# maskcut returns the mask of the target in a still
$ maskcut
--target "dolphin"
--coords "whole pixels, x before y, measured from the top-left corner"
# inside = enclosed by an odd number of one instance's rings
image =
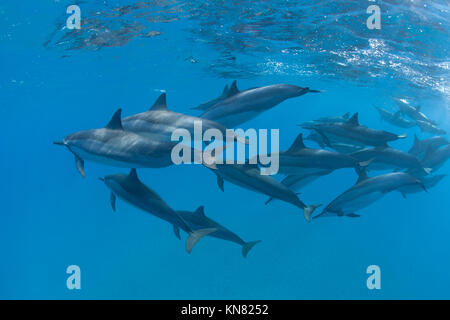
[[[300,96],[310,92],[319,92],[319,91],[286,84],[278,84],[250,89],[243,91],[239,91],[229,96],[224,100],[216,104],[202,113],[200,117],[206,119],[212,120],[221,123],[227,127],[232,128],[254,118],[263,112],[272,108],[287,99]]]
[[[420,111],[420,105],[416,108],[413,107],[409,105],[405,99],[401,99],[395,98],[394,99],[399,109],[402,114],[406,115],[412,119],[418,121],[423,121],[436,125],[436,122],[430,119],[424,114]]]
[[[401,117],[401,113],[399,110],[397,113],[393,113],[387,110],[377,106],[374,107],[378,110],[381,119],[391,124],[392,125],[403,128],[411,128],[415,126],[417,124],[413,121],[411,121]]]
[[[348,143],[352,145],[358,145],[362,146],[366,145],[373,146],[386,146],[388,142],[406,138],[406,135],[398,135],[385,131],[368,128],[359,124],[358,117],[358,113],[355,113],[347,122],[341,123],[319,123],[312,125],[309,124],[301,126],[305,129],[315,130],[322,135],[327,146],[332,147],[330,140],[337,140],[344,143]]]
[[[221,124],[210,120],[191,116],[171,111],[167,108],[166,99],[166,93],[162,93],[153,105],[148,111],[130,116],[122,119],[122,124],[125,130],[131,131],[143,135],[148,135],[152,138],[155,137],[159,137],[161,141],[167,142],[171,140],[172,133],[177,129],[185,129],[189,131],[192,137],[194,137],[194,122],[201,122],[202,128],[202,138],[204,132],[209,129],[216,129],[220,131],[225,138],[228,129]],[[237,140],[242,143],[249,143],[246,139],[239,136],[233,133]]]
[[[447,174],[439,174],[441,175],[436,175],[424,177],[420,178],[420,180],[423,184],[424,185],[426,190],[428,190],[436,186],[443,178],[447,176]],[[422,186],[418,185],[409,185],[398,189],[399,190],[405,199],[407,194],[410,194],[417,193],[423,191],[423,190]]]
[[[443,147],[434,151],[429,150],[422,161],[423,166],[428,168],[432,168],[433,173],[439,169],[444,165],[446,161],[450,159],[450,145],[447,145]]]
[[[343,115],[344,116],[332,116],[322,117],[312,121],[316,122],[320,122],[322,123],[331,122],[347,122],[350,117],[350,112],[348,112]]]
[[[365,169],[362,169],[359,173],[359,177],[357,183],[352,187],[337,197],[324,208],[320,214],[313,217],[313,219],[335,215],[339,216],[356,217],[360,217],[354,212],[366,207],[371,204],[380,199],[388,193],[409,186],[421,186],[425,189],[422,182],[410,174],[402,172],[397,172],[380,175],[371,178],[367,177]]]
[[[174,229],[175,234],[179,239],[179,229],[186,231],[189,235],[186,241],[186,249],[189,254],[197,242],[203,237],[216,231],[216,228],[204,228],[193,230],[186,222],[183,217],[169,206],[157,193],[141,182],[137,175],[136,169],[132,168],[129,174],[116,174],[110,175],[100,178],[111,191],[110,201],[113,210],[116,211],[116,196],[138,208],[172,224]]]
[[[447,133],[445,130],[439,128],[435,125],[429,122],[425,121],[417,120],[416,122],[418,127],[420,128],[421,132],[425,132],[435,134],[443,135]]]
[[[194,230],[200,230],[213,228],[217,230],[207,235],[209,236],[236,243],[242,246],[242,254],[245,259],[248,253],[257,243],[261,242],[260,240],[247,242],[243,241],[240,237],[231,231],[215,221],[205,215],[203,205],[197,209],[197,210],[193,212],[185,211],[176,211],[179,216]]]
[[[302,175],[289,175],[284,178],[281,182],[283,184],[290,188],[290,189],[294,191],[298,191],[305,187],[316,180],[321,177],[329,174],[333,172],[330,170],[324,170],[322,171],[318,171],[314,173]]]
[[[421,163],[417,157],[409,153],[404,152],[393,148],[387,147],[377,147],[373,148],[368,148],[349,154],[360,161],[365,161],[372,160],[369,164],[367,169],[378,170],[383,170],[406,169],[414,170],[423,171],[424,174],[429,174],[432,170],[429,168],[424,168]]]
[[[222,96],[220,96],[205,103],[201,104],[196,107],[191,108],[191,109],[196,110],[206,110],[213,106],[219,102],[226,99],[227,98],[229,94],[231,94],[230,90],[227,84],[225,86],[221,95]],[[234,81],[231,87],[237,89],[236,85],[236,81]]]
[[[408,152],[418,157],[424,155],[429,151],[432,152],[436,150],[445,145],[446,145],[450,144],[448,140],[444,137],[440,136],[435,136],[431,138],[420,140],[418,138],[416,134],[414,137],[414,141],[413,145],[409,151]]]
[[[226,164],[212,163],[208,164],[204,162],[203,164],[214,172],[217,177],[217,183],[220,189],[224,192],[224,179],[243,188],[267,195],[272,198],[284,201],[302,209],[305,217],[309,222],[309,218],[316,208],[317,208],[321,205],[312,205],[308,206],[302,202],[292,190],[269,175],[261,175],[260,170],[256,164]]]
[[[307,148],[304,144],[303,139],[303,135],[301,132],[289,149],[278,154],[279,164],[279,172],[285,174],[305,175],[318,173],[325,171],[332,171],[344,168],[358,168],[361,166],[366,166],[369,162],[360,162],[355,158],[349,155],[327,150]]]
[[[330,145],[329,149],[330,148],[338,152],[347,154],[350,153],[363,149],[364,147],[360,145],[356,145],[347,143],[343,143],[335,141],[328,139]],[[316,142],[321,148],[323,148],[327,147],[326,142],[321,134],[318,133],[314,131],[310,131],[310,132],[307,137],[303,139]]]
[[[84,164],[84,160],[88,160],[117,167],[122,167],[129,168],[133,167],[140,168],[157,168],[166,167],[172,165],[171,154],[171,150],[176,144],[173,142],[164,142],[139,135],[124,129],[121,120],[121,109],[118,109],[114,114],[109,123],[103,128],[80,131],[70,135],[66,136],[62,142],[54,142],[55,144],[64,146],[75,155],[76,166],[81,175],[85,178]]]

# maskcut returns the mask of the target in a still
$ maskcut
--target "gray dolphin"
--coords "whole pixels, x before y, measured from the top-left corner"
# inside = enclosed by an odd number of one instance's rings
[[[416,122],[418,127],[420,128],[421,132],[425,132],[435,134],[440,134],[440,135],[448,133],[444,130],[439,128],[435,125],[429,122],[425,121],[417,120]]]
[[[411,121],[406,119],[401,116],[401,112],[399,110],[397,113],[393,113],[387,110],[377,106],[373,106],[378,110],[381,119],[395,126],[403,128],[411,128],[415,126],[417,124],[413,121]]]
[[[420,180],[423,184],[426,190],[428,190],[436,186],[443,178],[447,176],[447,174],[439,174],[441,175],[436,175],[424,177],[420,178]],[[407,194],[411,194],[421,192],[423,191],[423,187],[419,185],[410,185],[403,187],[399,188],[399,190],[405,199]]]
[[[420,111],[420,105],[416,108],[413,107],[409,105],[405,99],[403,99],[393,98],[396,103],[402,114],[406,115],[412,119],[418,121],[423,121],[436,125],[436,122],[430,119],[424,114]]]
[[[421,171],[425,174],[429,174],[432,170],[429,168],[424,168],[421,163],[417,157],[409,153],[403,152],[403,151],[388,147],[377,147],[373,148],[368,148],[349,154],[360,161],[366,161],[371,160],[368,166],[368,169],[377,170],[386,170],[405,169]]]
[[[315,142],[322,148],[328,147],[338,152],[347,154],[350,153],[363,149],[364,147],[360,145],[358,145],[347,143],[343,143],[336,141],[331,140],[333,139],[328,139],[329,146],[326,145],[326,141],[324,140],[323,135],[322,135],[315,131],[310,131],[310,132],[307,137],[304,138],[304,140],[314,141]]]
[[[150,135],[150,137],[159,137],[161,141],[171,141],[172,133],[177,129],[185,129],[189,131],[192,137],[194,136],[194,124],[196,121],[201,122],[202,128],[202,136],[205,131],[209,129],[218,129],[222,134],[225,139],[227,128],[221,124],[210,120],[191,116],[171,111],[167,108],[166,99],[166,93],[162,93],[151,108],[148,111],[130,116],[122,119],[122,124],[125,130],[131,131],[139,134]],[[245,138],[234,135],[239,142],[248,143]]]
[[[310,92],[319,92],[319,91],[286,84],[277,84],[245,90],[234,94],[216,104],[201,114],[201,118],[213,120],[223,124],[228,128],[232,128],[249,120],[254,118],[263,112],[272,108],[287,99],[300,96]]]
[[[124,130],[121,121],[121,109],[118,109],[113,116],[107,126],[103,128],[80,131],[70,135],[66,136],[62,142],[54,142],[55,144],[66,146],[74,155],[77,168],[81,175],[85,177],[84,166],[84,160],[88,160],[117,167],[122,167],[129,168],[133,167],[142,168],[155,168],[166,167],[172,165],[171,154],[171,150],[176,144],[173,142],[163,142],[156,139],[150,139],[129,131]]]
[[[281,200],[303,209],[305,219],[309,221],[311,214],[319,205],[312,205],[308,206],[303,203],[293,191],[269,175],[261,175],[260,170],[256,164],[222,164],[214,163],[208,164],[204,163],[204,165],[212,170],[216,175],[219,188],[224,192],[224,179],[243,188],[264,194],[272,198]]]
[[[350,117],[350,112],[346,112],[343,116],[332,116],[322,117],[312,121],[316,122],[323,122],[321,123],[328,122],[347,122]]]
[[[242,246],[242,254],[245,259],[248,253],[257,243],[261,242],[260,240],[254,241],[246,242],[237,235],[231,231],[215,221],[205,215],[203,205],[197,209],[197,210],[193,212],[187,211],[176,211],[179,216],[187,223],[192,230],[197,230],[213,228],[217,230],[207,235],[209,236],[236,243]]]
[[[418,139],[417,135],[414,136],[414,141],[413,145],[409,151],[408,152],[418,157],[425,155],[428,151],[432,152],[436,150],[445,145],[449,145],[449,141],[444,137],[440,136],[435,136],[427,139],[421,140]]]
[[[313,217],[313,219],[335,215],[339,216],[360,217],[354,212],[366,207],[371,204],[380,199],[388,193],[408,186],[417,185],[424,187],[422,182],[410,174],[402,172],[397,172],[385,174],[369,178],[366,174],[365,169],[361,169],[357,183],[352,187],[340,195],[327,205],[319,215]]]
[[[300,133],[289,149],[278,154],[279,162],[279,172],[285,174],[306,175],[326,171],[332,171],[344,168],[353,168],[357,169],[361,166],[366,166],[369,162],[361,163],[355,158],[349,155],[321,149],[314,149],[308,148],[304,145],[302,132]]]
[[[289,175],[284,178],[281,182],[283,184],[290,188],[290,189],[294,191],[298,191],[315,181],[321,177],[329,174],[332,173],[332,170],[325,170],[321,171],[318,171],[314,173],[307,174],[301,175]]]
[[[140,181],[134,168],[133,167],[128,175],[124,174],[118,174],[110,175],[100,178],[111,191],[110,201],[114,212],[116,209],[116,197],[120,198],[134,206],[172,224],[176,235],[179,239],[179,229],[186,231],[189,235],[186,241],[186,249],[189,254],[197,242],[203,237],[216,231],[216,228],[205,228],[194,230],[188,225],[181,215],[175,211],[154,191]]]
[[[406,138],[406,134],[402,135],[398,135],[385,131],[368,128],[359,124],[358,117],[358,113],[355,113],[347,122],[331,123],[322,123],[303,125],[302,127],[306,129],[315,130],[322,135],[328,147],[332,147],[330,140],[339,141],[344,143],[348,143],[352,145],[357,145],[382,146],[386,146],[388,142]]]

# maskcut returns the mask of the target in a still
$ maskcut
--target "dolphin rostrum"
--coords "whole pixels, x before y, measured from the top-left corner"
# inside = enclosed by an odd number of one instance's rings
[[[395,126],[403,128],[411,128],[415,126],[416,124],[415,122],[404,118],[401,116],[401,112],[399,110],[397,113],[393,113],[380,107],[376,106],[374,107],[378,110],[381,119]]]
[[[74,155],[77,168],[81,175],[85,177],[84,166],[84,160],[88,160],[117,167],[155,168],[166,167],[172,165],[171,154],[171,150],[176,144],[173,142],[165,142],[154,139],[150,139],[124,129],[121,120],[121,109],[118,109],[113,116],[108,124],[103,128],[80,131],[70,135],[66,136],[62,142],[55,142],[55,144],[67,147]]]
[[[179,216],[194,230],[215,228],[217,230],[207,235],[228,241],[230,241],[242,246],[242,254],[245,259],[248,253],[257,243],[261,242],[260,240],[247,242],[243,241],[240,237],[231,231],[215,221],[205,215],[203,206],[200,206],[197,210],[193,212],[185,211],[176,211]]]
[[[313,149],[309,148],[304,145],[302,132],[300,133],[289,149],[278,154],[279,160],[279,172],[285,174],[304,175],[320,173],[324,171],[332,171],[344,168],[353,168],[357,169],[361,166],[367,166],[370,159],[363,160],[366,162],[361,162],[357,159],[349,155],[327,150],[319,149]]]
[[[409,151],[408,152],[418,157],[425,155],[428,151],[432,152],[436,150],[445,145],[449,145],[449,141],[444,137],[440,136],[435,136],[427,139],[421,140],[418,139],[417,135],[414,136],[414,141],[413,145]]]
[[[111,195],[110,199],[113,210],[116,211],[116,204],[115,206],[116,196],[138,208],[168,222],[173,225],[174,231],[179,239],[179,229],[186,231],[189,235],[186,241],[186,249],[189,254],[197,242],[203,237],[216,231],[216,228],[204,228],[193,230],[187,223],[180,214],[174,210],[154,191],[140,181],[136,173],[136,169],[132,168],[129,174],[118,174],[110,175],[100,178],[111,191]]]
[[[232,164],[204,163],[204,165],[212,170],[216,175],[219,188],[224,192],[224,180],[226,180],[241,187],[267,195],[271,198],[278,199],[294,205],[302,209],[305,217],[309,222],[309,218],[316,208],[317,208],[321,205],[312,205],[308,206],[304,204],[292,190],[269,175],[261,175],[260,170],[256,164]]]
[[[171,141],[172,133],[177,129],[185,129],[189,131],[192,137],[194,136],[195,124],[196,121],[201,123],[202,137],[204,132],[209,129],[216,129],[220,131],[225,138],[228,129],[221,124],[210,120],[191,116],[171,111],[167,108],[166,99],[166,93],[162,93],[151,108],[148,111],[130,116],[122,119],[122,124],[125,130],[145,135],[149,135],[152,137],[159,137],[161,141],[166,142]],[[242,138],[234,133],[233,134],[239,142],[247,143],[246,139]]]
[[[315,130],[322,135],[328,147],[332,147],[330,139],[351,144],[375,146],[386,146],[388,142],[400,139],[406,138],[406,135],[398,135],[385,131],[368,128],[359,124],[358,117],[358,113],[355,113],[347,122],[331,123],[320,123],[303,125],[303,128]]]
[[[250,89],[243,91],[237,91],[230,95],[225,99],[206,110],[200,117],[206,119],[214,120],[224,125],[229,128],[232,128],[254,118],[263,112],[272,108],[287,99],[300,96],[310,92],[319,92],[319,91],[286,84],[278,84]]]
[[[388,193],[396,190],[400,191],[403,188],[416,185],[421,186],[425,189],[422,182],[411,175],[403,172],[397,172],[380,175],[371,178],[367,177],[365,169],[362,169],[359,173],[359,178],[356,184],[333,200],[330,204],[327,205],[319,215],[313,217],[313,219],[320,217],[335,216],[360,217],[355,212],[370,205],[371,204],[380,199]]]
[[[364,161],[373,160],[368,164],[368,169],[377,170],[388,170],[405,169],[423,171],[424,174],[429,174],[432,170],[429,168],[424,168],[421,163],[417,157],[409,153],[404,152],[393,148],[380,146],[382,147],[368,148],[349,154],[360,161]]]

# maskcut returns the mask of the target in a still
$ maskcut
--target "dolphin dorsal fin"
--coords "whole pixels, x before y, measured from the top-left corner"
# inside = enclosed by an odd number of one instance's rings
[[[195,214],[205,217],[204,208],[204,206],[201,206],[195,210],[194,214]]]
[[[237,87],[237,82],[238,81],[234,80],[229,89],[227,95],[227,97],[230,97],[239,93],[240,92],[238,88]]]
[[[134,168],[130,169],[130,171],[128,177],[134,180],[139,180],[136,169]]]
[[[114,114],[108,124],[107,124],[105,128],[115,130],[123,130],[121,119],[121,109],[118,109]]]
[[[150,111],[164,110],[168,110],[166,102],[166,93],[162,93],[158,98],[150,109]]]
[[[304,144],[303,139],[303,135],[301,132],[296,138],[292,145],[291,146],[288,150],[288,152],[295,152],[302,149],[305,149],[306,147]]]
[[[354,114],[347,122],[347,124],[354,126],[359,126],[358,113],[358,112]]]
[[[363,168],[359,169],[357,173],[358,173],[358,179],[356,183],[357,184],[358,184],[365,180],[369,178],[366,171],[366,168]]]
[[[226,97],[228,93],[229,90],[228,85],[225,85],[224,89],[223,90],[222,97]]]

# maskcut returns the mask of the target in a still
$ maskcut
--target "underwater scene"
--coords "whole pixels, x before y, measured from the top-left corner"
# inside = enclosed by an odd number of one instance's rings
[[[425,1],[419,0],[317,0],[204,0],[118,0],[86,1],[64,0],[21,1],[1,0],[0,11],[1,196],[0,251],[0,299],[450,299],[450,193],[450,59],[450,3],[446,0]]]

